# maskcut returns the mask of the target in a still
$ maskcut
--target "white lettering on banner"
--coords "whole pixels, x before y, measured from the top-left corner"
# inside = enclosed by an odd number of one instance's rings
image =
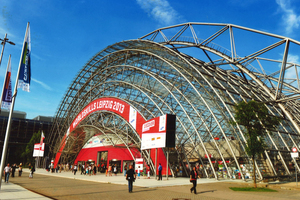
[[[155,126],[155,120],[151,120],[151,121],[144,123],[143,126],[142,132],[148,131],[150,128]]]
[[[72,124],[73,128],[75,128],[79,122],[91,113],[96,110],[103,109],[111,109],[122,114],[124,112],[125,106],[125,105],[119,102],[114,101],[110,100],[102,100],[95,102],[86,107],[85,109],[80,112]]]

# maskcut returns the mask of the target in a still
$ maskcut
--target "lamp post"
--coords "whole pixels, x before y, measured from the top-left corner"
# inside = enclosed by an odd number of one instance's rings
[[[6,42],[12,45],[14,45],[16,44],[8,40],[10,39],[7,38],[7,34],[6,32],[4,39],[2,39],[0,38],[1,43],[2,47],[3,45],[0,58],[0,65],[1,67],[1,63],[4,50],[5,44]]]

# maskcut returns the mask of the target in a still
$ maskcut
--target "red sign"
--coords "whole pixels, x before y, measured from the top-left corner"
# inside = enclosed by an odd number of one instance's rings
[[[205,158],[208,158],[207,154],[205,154]],[[210,159],[212,156],[210,153],[209,155]]]
[[[292,152],[297,152],[297,148],[295,147],[293,147],[292,150]]]

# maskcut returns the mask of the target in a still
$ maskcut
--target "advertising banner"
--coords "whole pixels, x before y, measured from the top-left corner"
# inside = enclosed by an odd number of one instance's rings
[[[136,158],[135,163],[135,171],[138,172],[138,169],[141,173],[143,170],[143,158]]]
[[[159,148],[170,147],[174,147],[175,145],[175,126],[176,116],[167,114],[162,116],[149,120],[143,124],[142,129],[142,139],[141,148],[142,150],[146,149]]]
[[[142,150],[146,149],[157,148],[164,148],[166,139],[165,124],[162,124],[166,121],[165,120],[160,118],[166,118],[166,115],[158,117],[157,117],[150,120],[144,123],[142,127],[142,137],[141,148]]]
[[[45,144],[44,142],[42,145],[39,143],[38,143],[34,144],[33,158],[34,157],[42,157],[44,156],[44,152]]]

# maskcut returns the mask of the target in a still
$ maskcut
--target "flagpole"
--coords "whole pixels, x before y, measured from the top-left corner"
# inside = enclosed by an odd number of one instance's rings
[[[1,191],[2,176],[4,168],[5,162],[4,164],[7,151],[8,142],[9,140],[11,123],[12,115],[14,108],[15,99],[17,94],[18,81],[22,59],[24,50],[25,42],[26,41],[29,27],[29,23],[28,21],[26,31],[23,44],[22,51],[19,64],[18,70],[16,78],[15,86],[13,95],[12,100],[11,108],[9,113],[9,117],[7,125],[6,133],[5,137],[5,141],[4,141],[2,154],[0,166],[0,189]]]
[[[9,55],[9,59],[6,72],[4,80],[3,87],[1,95],[0,104],[0,112],[1,114],[2,106],[2,100],[5,86],[6,78],[7,78],[7,74],[11,60],[11,55]]]
[[[0,37],[1,44],[3,45],[0,58],[0,67],[1,65],[2,58],[4,50],[4,49],[6,42],[12,45],[14,45],[16,44],[8,40],[10,39],[7,38],[7,34],[6,32],[4,39],[1,39]]]

